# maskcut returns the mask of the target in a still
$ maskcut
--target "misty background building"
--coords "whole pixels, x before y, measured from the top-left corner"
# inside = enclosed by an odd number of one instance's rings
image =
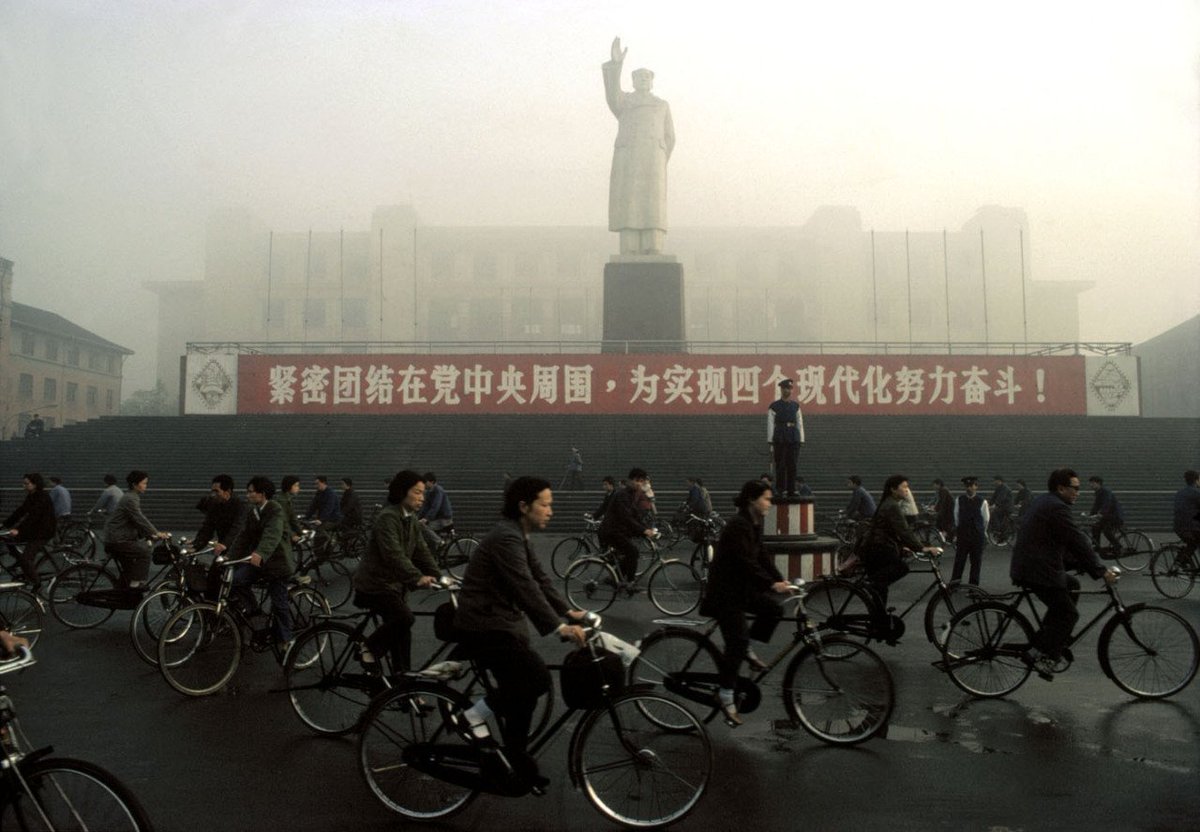
[[[159,296],[157,373],[173,400],[179,393],[180,358],[190,342],[269,343],[317,352],[373,343],[408,344],[503,341],[509,351],[595,350],[602,336],[602,269],[614,249],[613,236],[601,227],[424,227],[410,205],[376,208],[369,230],[275,231],[246,211],[225,210],[210,217],[203,281],[158,281],[145,284]],[[882,349],[940,352],[984,341],[1015,352],[1029,342],[1070,342],[1079,339],[1079,296],[1091,283],[1032,279],[1028,222],[1021,209],[985,206],[955,231],[880,231],[863,228],[857,208],[832,206],[819,209],[802,227],[676,228],[666,246],[684,264],[687,334],[693,350],[718,347],[753,351],[759,343],[807,350],[876,351]]]
[[[0,435],[7,437],[20,434],[35,412],[41,416],[47,429],[75,423],[106,415],[116,415],[120,412],[123,362],[133,351],[105,339],[55,313],[12,301],[14,266],[12,261],[0,258]]]

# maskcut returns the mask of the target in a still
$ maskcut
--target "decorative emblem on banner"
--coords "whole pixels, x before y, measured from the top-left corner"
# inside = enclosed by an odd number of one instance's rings
[[[1133,387],[1132,383],[1122,370],[1112,361],[1106,361],[1089,381],[1088,386],[1100,403],[1109,411],[1115,411],[1129,396]]]
[[[233,381],[223,366],[214,359],[210,359],[192,379],[190,386],[201,398],[206,406],[211,409],[216,409],[233,388]]]

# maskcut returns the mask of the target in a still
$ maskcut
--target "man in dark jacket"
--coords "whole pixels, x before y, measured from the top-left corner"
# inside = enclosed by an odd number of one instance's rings
[[[936,528],[942,533],[947,541],[953,541],[955,529],[955,499],[951,492],[940,478],[936,478],[932,481],[935,492],[935,500],[934,507]]]
[[[22,481],[26,496],[22,503],[4,520],[3,525],[9,529],[7,533],[9,553],[17,560],[27,581],[31,584],[34,591],[40,590],[40,581],[35,568],[36,557],[56,532],[56,519],[53,504],[45,488],[45,480],[39,472],[26,473]]]
[[[1102,533],[1108,541],[1114,554],[1120,554],[1119,533],[1123,525],[1123,512],[1119,502],[1110,488],[1104,486],[1103,478],[1099,476],[1090,476],[1088,485],[1094,490],[1094,498],[1089,515],[1094,521],[1091,532],[1093,547],[1099,547]]]
[[[1191,563],[1190,559],[1200,546],[1200,483],[1200,472],[1189,470],[1184,473],[1185,486],[1174,494],[1173,530],[1184,544],[1184,549],[1180,556],[1180,563]]]
[[[275,489],[273,482],[265,476],[254,476],[247,484],[247,500],[251,507],[235,551],[248,552],[251,561],[235,566],[233,583],[239,599],[249,609],[254,609],[254,599],[248,586],[261,577],[265,577],[274,619],[274,637],[285,652],[293,639],[291,610],[288,601],[288,580],[295,571],[296,565],[286,521],[281,506],[273,500]]]
[[[1035,499],[1018,531],[1011,558],[1010,577],[1015,585],[1029,588],[1047,607],[1040,630],[1033,637],[1027,660],[1043,678],[1049,679],[1078,619],[1074,596],[1080,587],[1079,581],[1067,569],[1082,569],[1094,578],[1104,578],[1109,584],[1116,581],[1116,573],[1103,566],[1082,530],[1075,523],[1071,509],[1078,498],[1080,482],[1075,471],[1063,467],[1050,473],[1047,485],[1048,492]]]
[[[340,526],[341,530],[346,531],[357,529],[363,525],[363,515],[361,502],[353,486],[353,480],[347,476],[341,479],[342,493],[339,506],[341,517]]]
[[[241,533],[247,511],[246,501],[233,493],[235,486],[233,478],[226,474],[218,474],[211,479],[211,495],[205,500],[205,518],[191,545],[193,549],[202,549],[215,539],[213,546],[214,552],[219,555],[225,552],[238,538]]]
[[[637,537],[653,537],[655,530],[645,522],[644,516],[637,508],[637,499],[649,478],[645,470],[635,467],[629,471],[625,486],[615,492],[598,530],[598,536],[601,546],[614,549],[617,553],[623,580],[631,586],[637,578],[638,548],[634,541]]]
[[[329,544],[341,518],[339,499],[328,486],[328,478],[324,475],[317,475],[314,480],[315,491],[305,518],[317,525],[316,536],[314,540],[314,551],[320,557],[327,557]]]

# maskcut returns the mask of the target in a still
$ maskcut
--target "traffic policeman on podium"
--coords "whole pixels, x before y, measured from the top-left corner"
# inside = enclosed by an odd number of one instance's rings
[[[773,449],[774,464],[777,493],[790,501],[798,498],[796,479],[799,449],[804,443],[804,428],[799,403],[792,399],[794,382],[789,378],[779,382],[780,398],[771,404],[768,411],[768,441]]]

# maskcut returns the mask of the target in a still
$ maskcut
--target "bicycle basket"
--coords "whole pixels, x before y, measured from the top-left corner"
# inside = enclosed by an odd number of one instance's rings
[[[162,541],[153,547],[152,554],[152,563],[156,565],[166,565],[172,563],[179,550],[169,541]]]
[[[606,699],[623,692],[625,684],[625,670],[619,654],[598,647],[593,655],[592,649],[585,647],[574,650],[565,657],[560,674],[560,683],[563,701],[571,709],[591,709],[603,707]],[[608,690],[606,698],[605,685]]]
[[[215,600],[219,592],[221,576],[221,567],[215,565],[210,566],[192,562],[184,565],[183,571],[188,593],[200,595],[210,600]]]

